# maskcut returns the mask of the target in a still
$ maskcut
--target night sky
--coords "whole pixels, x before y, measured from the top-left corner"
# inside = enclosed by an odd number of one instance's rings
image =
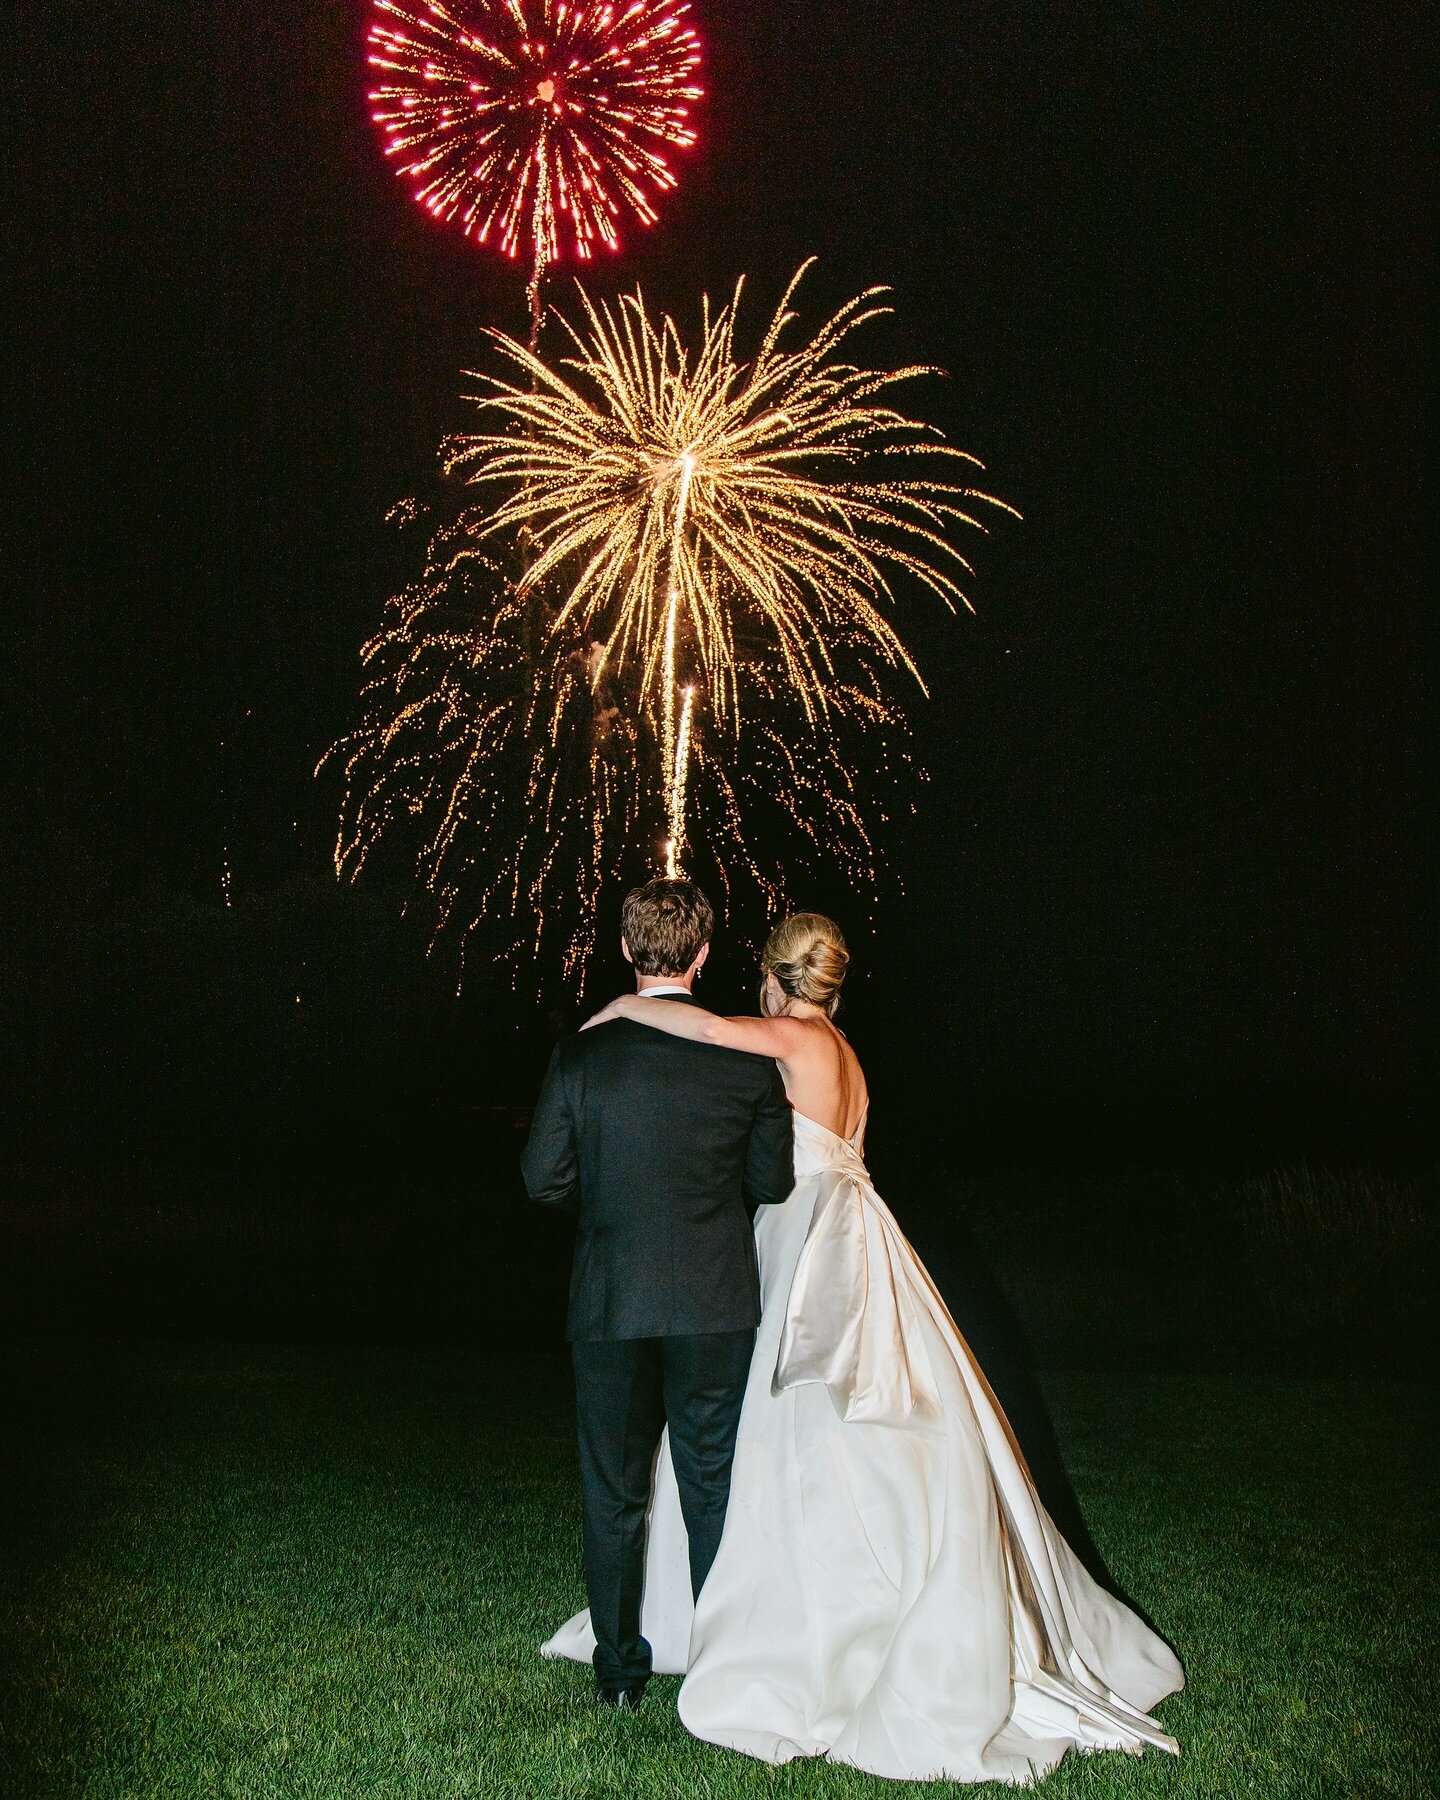
[[[679,192],[592,277],[605,293],[633,285],[686,318],[746,271],[756,321],[801,259],[818,255],[806,316],[875,281],[893,285],[898,316],[861,341],[870,361],[934,361],[949,373],[912,394],[1024,513],[974,548],[976,618],[951,619],[917,592],[903,618],[934,695],[913,717],[928,782],[877,898],[815,895],[850,928],[858,971],[848,1022],[891,1118],[960,1157],[1420,1157],[1426,1053],[1420,826],[1425,700],[1422,495],[1430,407],[1432,30],[1419,6],[902,4],[700,0],[708,98]],[[455,1000],[453,965],[387,879],[341,894],[328,867],[339,788],[312,765],[353,718],[360,646],[421,550],[382,519],[395,499],[434,488],[435,446],[466,419],[457,397],[487,322],[523,331],[523,275],[427,220],[386,166],[364,104],[363,5],[26,2],[11,62],[8,250],[21,275],[15,459],[19,641],[0,678],[22,742],[2,772],[7,866],[19,876],[12,965],[22,1012],[9,1071],[29,1141],[105,1148],[128,1133],[260,1143],[284,1092],[290,1142],[392,1109],[388,1130],[532,1087],[555,1014],[483,973]],[[743,1004],[751,947],[731,942],[710,992]]]

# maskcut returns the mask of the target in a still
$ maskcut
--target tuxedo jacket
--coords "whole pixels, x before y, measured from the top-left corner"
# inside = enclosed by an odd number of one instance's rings
[[[759,1321],[759,1282],[751,1219],[756,1205],[784,1201],[793,1186],[793,1117],[774,1060],[690,1042],[621,1018],[570,1037],[555,1046],[521,1160],[526,1188],[532,1200],[578,1213],[567,1330],[571,1342],[724,1332],[754,1327]],[[687,995],[663,996],[675,1005],[695,1004]]]

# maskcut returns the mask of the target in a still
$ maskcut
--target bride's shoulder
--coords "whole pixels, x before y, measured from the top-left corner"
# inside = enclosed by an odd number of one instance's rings
[[[781,1017],[772,1021],[781,1028],[788,1058],[810,1060],[818,1066],[832,1066],[838,1049],[841,1056],[853,1060],[854,1053],[827,1018]]]
[[[819,1049],[828,1035],[821,1021],[785,1015],[774,1015],[767,1022],[777,1040],[797,1049]]]

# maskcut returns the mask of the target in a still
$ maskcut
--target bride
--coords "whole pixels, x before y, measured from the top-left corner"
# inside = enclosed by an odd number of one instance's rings
[[[760,1209],[756,1225],[763,1312],[739,1427],[724,1538],[699,1600],[692,1605],[685,1534],[667,1442],[661,1442],[649,1528],[642,1624],[658,1672],[685,1673],[678,1714],[693,1735],[774,1763],[817,1755],[889,1778],[1027,1782],[1051,1769],[1067,1751],[1179,1749],[1147,1711],[1184,1684],[1177,1657],[1133,1612],[1094,1583],[1044,1511],[1009,1425],[933,1283],[872,1184],[862,1156],[867,1088],[858,1058],[832,1021],[849,958],[839,929],[822,915],[799,913],[776,928],[762,954],[761,1018],[728,1018],[631,994],[611,1002],[590,1025],[621,1016],[668,1033],[776,1059],[794,1110],[796,1185],[785,1203]],[[590,1661],[595,1641],[583,1611],[543,1646],[543,1654]]]

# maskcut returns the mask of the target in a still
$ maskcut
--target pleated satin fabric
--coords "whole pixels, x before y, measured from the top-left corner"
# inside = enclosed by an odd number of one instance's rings
[[[1028,1783],[1052,1768],[1067,1751],[1178,1749],[1148,1711],[1184,1682],[1174,1653],[1135,1613],[1095,1584],[1046,1515],[1007,1422],[943,1301],[870,1179],[859,1147],[796,1114],[796,1186],[786,1203],[761,1211],[757,1224],[763,1312],[740,1424],[724,1538],[697,1608],[691,1607],[685,1537],[667,1445],[662,1444],[651,1511],[642,1625],[660,1672],[685,1673],[679,1716],[694,1735],[775,1763],[818,1754],[888,1778]],[[594,1640],[582,1611],[543,1646],[543,1654],[589,1660]]]

